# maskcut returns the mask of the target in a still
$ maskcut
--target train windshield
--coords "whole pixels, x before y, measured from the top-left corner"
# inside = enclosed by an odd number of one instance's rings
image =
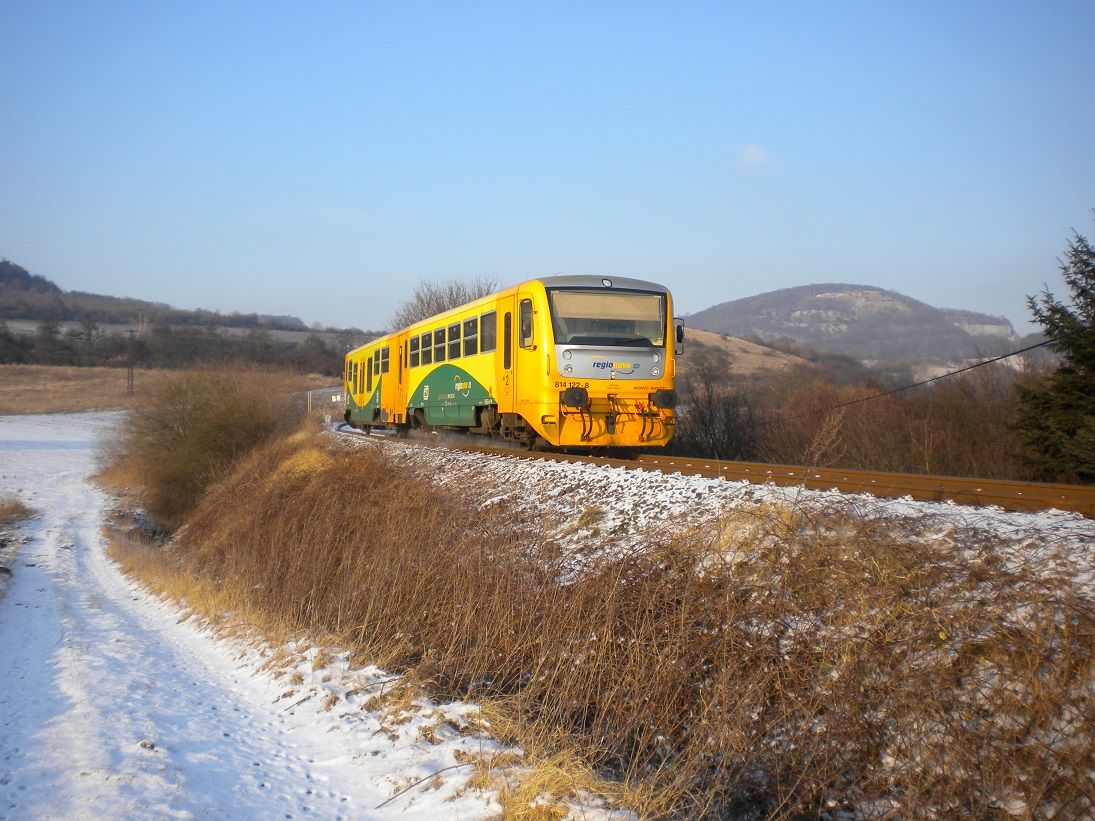
[[[666,321],[666,295],[661,293],[593,290],[589,289],[548,289],[556,344],[645,347],[660,347],[665,345]]]

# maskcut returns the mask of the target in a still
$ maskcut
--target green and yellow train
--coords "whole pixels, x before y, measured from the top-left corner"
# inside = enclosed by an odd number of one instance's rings
[[[529,280],[419,322],[348,352],[344,366],[345,421],[358,429],[393,428],[403,435],[411,429],[460,430],[514,440],[532,448],[541,441],[555,448],[622,448],[665,445],[674,433],[677,398],[674,389],[675,363],[683,342],[683,325],[673,319],[671,294],[664,286],[635,279],[558,276]]]

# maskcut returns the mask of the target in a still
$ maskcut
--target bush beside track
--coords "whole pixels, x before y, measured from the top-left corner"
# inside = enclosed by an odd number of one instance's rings
[[[368,661],[411,672],[438,697],[455,696],[489,702],[518,740],[531,748],[578,751],[586,766],[633,787],[627,800],[646,816],[816,816],[843,810],[866,816],[899,815],[1080,817],[1093,811],[1089,768],[1095,745],[1092,657],[1095,617],[1089,590],[1000,557],[992,543],[958,543],[844,515],[808,514],[791,506],[762,506],[732,514],[711,532],[687,533],[593,565],[569,584],[559,584],[550,541],[512,533],[503,503],[479,514],[474,490],[439,489],[371,445],[347,451],[305,429],[289,436],[273,434],[237,460],[230,474],[201,496],[168,548],[149,555],[191,581],[189,598],[225,610],[252,614],[284,629],[327,633]],[[199,439],[218,453],[217,436]]]

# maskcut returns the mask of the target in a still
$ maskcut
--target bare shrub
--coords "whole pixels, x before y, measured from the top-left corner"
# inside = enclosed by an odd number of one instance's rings
[[[1012,370],[1001,364],[985,367],[913,392],[905,400],[909,421],[907,426],[913,450],[913,468],[924,473],[944,475],[964,475],[988,478],[1034,479],[1034,474],[1022,459],[1022,438],[1009,424],[1017,385],[1029,383],[1037,377]]]
[[[791,817],[843,810],[869,816],[988,817],[1006,813],[1077,818],[1093,811],[1089,769],[1095,745],[1092,651],[1095,647],[1095,611],[1070,578],[1039,575],[1018,552],[1007,555],[963,532],[927,539],[917,530],[820,511],[764,507],[730,515],[716,533],[692,534],[599,564],[564,586],[549,548],[513,539],[499,505],[480,513],[473,495],[435,488],[376,449],[342,452],[299,437],[271,442],[244,459],[233,475],[204,498],[170,552],[188,576],[293,629],[330,630],[362,656],[403,670],[430,670],[422,679],[441,694],[489,700],[534,738],[575,743],[586,761],[626,783],[648,785],[644,814],[722,817]]]
[[[176,373],[151,387],[132,411],[116,448],[121,459],[130,465],[141,483],[141,502],[160,524],[171,529],[179,525],[211,484],[225,477],[238,459],[275,433],[292,430],[302,418],[301,403],[291,394],[298,381],[291,375],[243,368]]]
[[[772,384],[765,402],[767,412],[758,428],[758,451],[763,460],[779,463],[868,468],[899,471],[908,469],[908,442],[899,401],[896,397],[886,397],[846,407],[837,407],[877,393],[877,387],[870,385],[839,386],[812,372],[804,370],[792,373]]]
[[[755,389],[746,401],[756,409],[755,446],[758,459],[771,462],[946,475],[1025,479],[1033,477],[1022,461],[1020,437],[1008,424],[1016,382],[1034,379],[1003,366],[986,366],[975,371],[905,392],[873,398],[881,390],[876,384],[840,385],[817,371],[798,370]]]
[[[682,400],[678,413],[675,433],[669,447],[670,452],[711,458],[744,460],[755,458],[756,445],[755,416],[752,398],[739,386],[730,386],[720,376],[720,372],[729,367],[729,355],[705,346],[699,350],[690,351],[688,371],[678,383]]]

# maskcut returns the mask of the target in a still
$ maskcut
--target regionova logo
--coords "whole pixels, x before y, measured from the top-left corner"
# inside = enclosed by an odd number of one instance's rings
[[[591,364],[595,370],[610,370],[625,374],[630,374],[640,367],[640,363],[622,362],[616,362],[605,359],[594,359]]]

